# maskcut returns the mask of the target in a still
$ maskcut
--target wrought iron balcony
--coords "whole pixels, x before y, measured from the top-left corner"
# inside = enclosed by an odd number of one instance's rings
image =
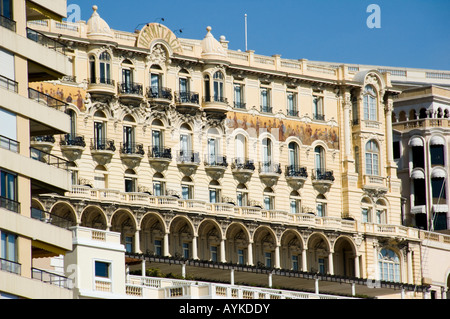
[[[240,102],[236,102],[235,100],[234,104],[234,108],[239,109],[246,109],[246,103]]]
[[[204,96],[203,101],[203,102],[208,103],[215,103],[213,102],[223,103],[227,104],[228,103],[228,99],[226,97],[214,95],[215,96],[207,95],[209,96]]]
[[[260,107],[260,111],[263,113],[273,113],[273,107],[266,105],[261,105]]]
[[[287,167],[286,165],[285,175],[288,177],[300,177],[307,178],[308,176],[307,170],[306,167],[301,167],[294,165],[288,165]]]
[[[26,28],[27,36],[27,38],[48,48],[52,50],[54,50],[60,53],[65,55],[66,53],[66,49],[67,49],[66,45],[51,38],[39,32],[29,28]]]
[[[116,149],[114,140],[108,139],[91,139],[91,150],[98,151],[110,151],[115,152]]]
[[[316,120],[325,121],[325,115],[323,114],[313,114],[313,119]]]
[[[109,78],[103,77],[99,77],[95,78],[89,78],[88,81],[89,84],[97,84],[104,85],[115,86],[115,81]]]
[[[234,170],[249,170],[254,171],[256,168],[253,160],[251,160],[244,158],[234,158],[231,165],[231,169]]]
[[[171,101],[173,97],[172,92],[173,91],[169,88],[163,87],[148,87],[147,90],[147,98],[152,99],[159,99],[164,100]]]
[[[228,167],[227,158],[226,156],[216,155],[207,155],[209,154],[205,155],[205,158],[204,162],[205,166],[213,166]]]
[[[182,92],[177,92],[179,91],[175,92],[175,102],[178,104],[192,104],[199,105],[199,93],[195,92],[188,92],[190,91]]]
[[[187,163],[200,164],[200,157],[198,152],[196,152],[189,150],[182,150],[178,152],[177,161],[179,163]]]
[[[143,96],[143,88],[142,84],[131,82],[129,83],[118,83],[118,93],[124,95],[134,95]]]
[[[16,32],[16,22],[13,20],[9,18],[2,15],[0,15],[0,26],[4,27],[14,32]]]
[[[172,152],[171,148],[158,147],[152,146],[154,147],[149,146],[149,150],[148,148],[150,158],[156,158],[167,159],[171,160],[172,158]]]
[[[333,171],[328,171],[324,169],[314,169],[313,172],[313,179],[317,180],[332,181],[332,183],[335,179]]]
[[[259,173],[262,174],[280,174],[282,173],[281,166],[282,165],[274,163],[270,161],[268,162],[261,162],[259,168]]]
[[[122,154],[137,155],[141,155],[141,156],[145,155],[145,153],[144,148],[142,143],[121,143],[120,149],[120,153]]]
[[[28,92],[29,98],[36,101],[36,102],[44,104],[49,107],[57,109],[64,112],[66,111],[67,103],[63,101],[57,99],[47,94],[45,94],[34,89],[30,88],[29,87]]]
[[[83,147],[83,149],[86,145],[84,138],[84,136],[79,136],[70,134],[66,134],[62,140],[60,141],[60,145],[63,146],[74,146]]]
[[[299,116],[299,111],[294,109],[287,109],[287,114],[288,116],[297,117]]]

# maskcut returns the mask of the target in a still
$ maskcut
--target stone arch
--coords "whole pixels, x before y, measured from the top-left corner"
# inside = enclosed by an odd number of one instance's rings
[[[303,239],[300,233],[295,229],[286,229],[281,236],[280,241],[280,254],[281,268],[285,269],[289,269],[297,271],[302,270],[302,252],[305,248],[305,244]]]
[[[163,256],[163,247],[166,231],[166,225],[163,217],[159,213],[155,212],[147,212],[141,219],[139,224],[140,234],[140,247],[142,251],[146,254],[153,255],[151,254]]]
[[[68,225],[69,227],[76,226],[82,218],[78,219],[77,214],[75,209],[72,205],[71,203],[64,201],[58,201],[51,207],[50,212],[53,215],[58,216],[59,220],[62,224]]]
[[[356,275],[355,262],[355,258],[357,258],[357,248],[353,240],[349,237],[345,235],[341,235],[335,240],[333,247],[333,252],[334,274],[342,276],[353,277]]]
[[[205,260],[217,261],[224,260],[226,256],[222,256],[222,240],[224,240],[224,236],[221,228],[217,221],[213,219],[207,218],[200,223],[198,227],[198,245],[200,254],[199,258]]]
[[[254,231],[253,238],[253,251],[255,264],[261,267],[273,268],[275,266],[276,256],[276,248],[278,244],[278,240],[276,235],[270,227],[266,226],[260,226]]]
[[[329,260],[331,249],[331,245],[328,239],[325,234],[317,232],[313,232],[308,238],[307,243],[308,252],[307,257],[307,262],[309,269],[309,271],[314,272],[327,274],[330,270],[329,264]]]
[[[249,264],[248,255],[248,247],[250,243],[250,234],[248,230],[245,225],[240,222],[232,222],[227,228],[225,232],[226,242],[226,259],[228,262],[242,264]]]
[[[170,221],[168,238],[169,242],[169,252],[172,256],[179,257],[184,257],[186,253],[190,256],[191,258],[193,250],[193,238],[195,235],[195,228],[191,220],[186,216],[181,215],[177,215]],[[188,251],[185,250],[187,247]]]
[[[126,209],[121,208],[112,213],[110,225],[111,223],[110,231],[117,232],[121,234],[121,242],[125,247],[127,252],[131,252],[135,251],[135,238],[137,227],[137,222],[134,215],[130,210]]]
[[[108,227],[108,221],[107,217],[105,213],[99,206],[93,205],[88,205],[82,212],[80,217],[81,225],[81,226],[86,227],[103,230],[106,230]]]

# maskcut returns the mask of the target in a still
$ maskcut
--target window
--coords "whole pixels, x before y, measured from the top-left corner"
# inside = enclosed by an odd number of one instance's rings
[[[221,201],[220,198],[221,188],[220,190],[220,185],[217,181],[213,180],[209,185],[209,199],[210,203],[218,203]]]
[[[378,121],[377,108],[377,95],[373,86],[369,85],[365,87],[363,99],[364,103],[364,120]]]
[[[265,258],[265,266],[268,268],[272,267],[272,253],[270,252],[265,252],[264,256]]]
[[[6,171],[2,170],[0,173],[0,207],[1,207],[14,212],[19,213],[19,205],[17,202],[18,195],[17,192],[17,178],[16,174],[10,173]]]
[[[267,187],[264,191],[263,197],[264,201],[264,209],[267,210],[273,210],[275,206],[275,198],[273,190],[271,188]]]
[[[0,0],[0,15],[12,20],[14,20],[13,19],[12,0]]]
[[[243,264],[245,263],[244,250],[242,249],[238,249],[237,253],[238,257],[238,264]]]
[[[136,192],[137,190],[137,176],[133,169],[129,169],[125,171],[124,182],[125,180],[125,192]]]
[[[389,249],[384,248],[380,252],[378,257],[380,280],[395,282],[400,282],[400,263],[399,258],[396,253]]]
[[[262,87],[260,90],[260,100],[261,112],[268,113],[272,113],[271,103],[270,100],[271,98],[270,89],[265,87]]]
[[[294,92],[287,92],[287,115],[289,116],[293,116],[297,117],[298,116],[297,103],[297,94]]]
[[[293,191],[290,195],[290,210],[291,214],[296,214],[301,213],[301,201],[299,193],[297,191]]]
[[[443,145],[430,145],[430,151],[431,165],[444,165],[444,149]]]
[[[109,53],[105,52],[103,52],[100,56],[99,58],[100,64],[99,63],[100,69],[100,83],[107,84],[111,84],[111,57]]]
[[[247,206],[248,204],[248,192],[247,187],[243,184],[239,184],[237,187],[237,193],[236,191],[237,201],[237,206]]]
[[[297,271],[299,270],[298,255],[292,255],[291,259],[292,265],[292,270]]]
[[[313,95],[313,118],[316,120],[325,120],[324,110],[323,101],[323,97],[321,96]]]
[[[361,201],[361,222],[368,223],[372,222],[372,213],[373,203],[368,197],[364,197]]]
[[[318,272],[322,274],[325,274],[326,272],[325,258],[318,258]]]
[[[182,247],[183,253],[183,258],[188,259],[189,259],[190,255],[189,248],[189,243],[183,243]]]
[[[185,200],[193,199],[193,192],[194,184],[191,178],[189,177],[183,177],[181,186],[182,194],[182,199]]]
[[[401,145],[399,141],[394,141],[393,144],[393,158],[395,159],[399,159],[401,156]]]
[[[289,151],[289,164],[290,168],[294,169],[298,168],[299,164],[299,147],[297,143],[293,142],[291,142],[288,147]]]
[[[317,196],[316,201],[316,208],[317,216],[321,217],[325,217],[326,215],[326,206],[327,206],[326,202],[326,198],[321,194]]]
[[[132,91],[134,79],[133,74],[133,69],[134,67],[131,61],[127,60],[126,60],[122,62],[122,83],[121,90],[122,88],[122,93],[135,93]]]
[[[122,152],[126,154],[136,153],[135,144],[135,130],[134,126],[130,123],[135,121],[134,120],[131,116],[127,116],[124,120],[124,121],[128,122],[123,128],[123,148]]]
[[[95,262],[95,277],[108,278],[110,278],[110,270],[111,264],[106,262],[96,261]]]
[[[379,150],[378,145],[375,141],[371,140],[366,145],[366,174],[369,175],[373,175],[378,176],[379,174]]]
[[[189,75],[188,71],[187,71],[183,69],[179,72],[179,89],[182,98],[186,96],[186,92],[187,94],[190,90],[190,84]]]
[[[153,195],[156,196],[164,196],[165,194],[165,185],[164,176],[160,173],[155,173],[153,177]]]
[[[224,158],[219,155],[220,151],[220,135],[217,129],[215,128],[210,128],[208,131],[207,148],[207,152],[208,156],[206,160],[207,164],[212,165],[224,164],[223,163],[223,159]]]
[[[133,252],[133,237],[129,236],[125,236],[125,246],[126,252]]]
[[[90,83],[96,83],[97,81],[96,63],[96,59],[95,56],[91,55],[89,58],[89,62],[90,76]]]
[[[445,185],[445,179],[443,178],[432,177],[431,180],[432,194],[433,202],[434,204],[441,203],[445,203],[446,196]]]
[[[218,258],[216,257],[218,257],[217,246],[210,246],[210,260],[214,262],[217,262]]]
[[[241,163],[243,163],[247,156],[246,138],[244,135],[240,134],[237,134],[235,138],[235,156],[237,160]]]
[[[157,158],[161,157],[164,153],[164,127],[163,123],[159,120],[155,119],[152,123],[152,156]]]
[[[235,83],[234,86],[234,106],[235,108],[244,109],[246,105],[244,101],[244,85],[240,83]]]
[[[211,102],[211,92],[210,83],[210,79],[209,75],[205,75],[204,78],[205,93],[204,94],[206,103],[207,102]]]
[[[213,77],[214,83],[213,81],[214,89],[214,101],[217,102],[224,102],[224,77],[221,71],[216,71]]]
[[[107,149],[106,136],[106,125],[107,127],[106,120],[105,122],[106,117],[104,113],[100,111],[97,111],[94,115],[94,148],[97,150],[103,150]]]
[[[426,194],[425,183],[425,179],[421,179],[415,178],[414,180],[413,178],[414,202],[414,206],[417,206],[426,205]]]
[[[95,168],[94,173],[94,188],[99,189],[106,189],[107,187],[107,171],[105,167],[100,165],[99,165]]]
[[[266,138],[262,140],[262,154],[263,168],[262,166],[263,171],[268,171],[273,163],[272,162],[272,142],[270,139]]]
[[[163,80],[163,72],[160,66],[156,65],[152,65],[150,69],[150,81],[151,93],[153,98],[158,98],[162,97],[162,92],[161,92]]]
[[[320,176],[324,175],[325,171],[325,155],[324,157],[325,152],[323,147],[319,146],[318,146],[316,147],[315,148],[315,162],[316,176],[320,178]]]
[[[162,254],[162,241],[160,240],[155,240],[154,243],[155,254],[158,256],[161,256]]]
[[[16,235],[5,232],[1,232],[1,239],[0,254],[0,258],[13,262],[17,262],[17,237]]]
[[[412,158],[413,168],[419,167],[420,168],[424,168],[424,150],[423,146],[412,146],[411,149]]]
[[[184,161],[190,161],[190,159],[192,155],[192,135],[190,127],[186,124],[181,125],[180,134],[180,155]]]
[[[361,220],[362,222],[367,223],[370,221],[370,210],[367,208],[362,208],[361,215],[362,213]]]

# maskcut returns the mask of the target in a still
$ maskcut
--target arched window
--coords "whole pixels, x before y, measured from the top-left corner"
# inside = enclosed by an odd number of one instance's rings
[[[99,61],[100,83],[107,84],[112,84],[111,77],[111,57],[109,53],[105,51],[99,57]]]
[[[166,151],[164,147],[164,126],[160,119],[154,119],[152,123],[152,152],[153,156],[158,158],[163,157]]]
[[[154,98],[158,98],[162,97],[162,93],[163,79],[163,71],[159,65],[152,65],[150,69],[150,78],[151,96]]]
[[[105,114],[101,111],[96,111],[94,115],[94,144],[93,146],[95,150],[103,150],[107,148],[107,143],[106,139],[107,135],[107,129],[106,131],[107,125],[106,118]]]
[[[95,56],[91,55],[89,58],[89,66],[90,76],[89,83],[96,83],[97,81],[96,61],[96,60]]]
[[[387,208],[386,204],[383,200],[379,199],[376,203],[376,223],[381,224],[386,224],[387,222]]]
[[[366,144],[366,151],[365,155],[366,159],[366,174],[368,175],[379,176],[379,149],[378,145],[375,141],[371,140]]]
[[[292,169],[294,169],[298,168],[300,160],[299,159],[299,147],[297,143],[293,142],[292,142],[288,144],[289,153],[289,157],[288,161],[289,165]]]
[[[106,189],[107,187],[107,179],[108,173],[105,167],[101,165],[97,165],[94,171],[94,188],[99,189]]]
[[[135,145],[135,122],[134,118],[130,115],[126,115],[124,118],[123,123],[124,121],[123,130],[123,140],[122,153],[127,154],[131,154],[136,152]]]
[[[268,138],[264,138],[262,141],[262,160],[261,171],[264,172],[271,172],[272,167],[273,163],[272,146],[272,141]]]
[[[210,182],[209,187],[209,199],[210,203],[217,203],[221,202],[221,186],[219,182],[215,180],[214,180]]]
[[[364,99],[364,119],[367,120],[376,121],[378,120],[377,107],[377,95],[375,90],[373,86],[369,85],[367,85],[364,90],[363,101]]]
[[[204,85],[205,93],[204,91],[205,101],[207,102],[211,102],[211,94],[210,81],[210,77],[209,75],[205,75],[204,78]]]
[[[292,214],[296,214],[301,213],[301,199],[299,193],[296,191],[292,191],[290,195],[290,211]]]
[[[211,128],[208,130],[207,143],[207,157],[205,160],[206,163],[210,165],[220,165],[224,164],[224,159],[222,155],[221,157],[220,144],[220,136],[219,131],[215,128]]]
[[[246,137],[241,134],[237,134],[235,138],[235,158],[236,164],[241,163],[239,164],[245,163],[245,159],[247,158],[247,144]]]
[[[122,71],[122,77],[121,92],[124,93],[135,93],[132,91],[134,79],[134,67],[131,61],[127,60],[124,60],[121,65]]]
[[[383,248],[379,253],[378,257],[380,280],[388,281],[393,282],[400,282],[400,261],[398,255],[393,251],[389,249]]]
[[[222,73],[223,72],[218,71],[216,72],[215,72],[213,77],[214,93],[214,101],[217,102],[224,102],[224,77]]]

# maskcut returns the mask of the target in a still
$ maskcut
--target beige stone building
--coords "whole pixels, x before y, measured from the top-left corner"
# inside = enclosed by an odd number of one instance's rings
[[[140,298],[217,297],[304,297],[287,291],[311,292],[310,296],[355,296],[421,298],[430,296],[430,284],[422,268],[424,231],[403,225],[402,180],[398,178],[394,151],[393,114],[395,102],[402,90],[393,80],[399,74],[379,67],[344,65],[259,55],[252,51],[231,51],[224,35],[217,40],[208,26],[202,40],[180,38],[164,25],[152,23],[133,33],[111,30],[94,5],[92,17],[86,22],[64,23],[51,20],[28,21],[28,26],[65,45],[65,54],[71,58],[72,70],[57,80],[37,79],[30,84],[30,88],[63,103],[70,118],[70,129],[42,134],[32,140],[34,148],[67,160],[72,182],[67,192],[44,192],[32,197],[31,208],[67,221],[74,236],[73,249],[64,258],[65,275],[75,279],[76,298],[110,298],[119,296]],[[183,284],[130,275],[124,280],[126,270],[157,269],[197,280]],[[236,282],[285,289],[285,294],[254,289],[237,289]],[[438,240],[448,261],[449,238],[441,234]],[[218,284],[229,279],[229,286]]]

